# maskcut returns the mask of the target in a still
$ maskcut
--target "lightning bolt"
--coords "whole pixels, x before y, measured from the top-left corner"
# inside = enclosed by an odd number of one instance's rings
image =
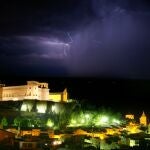
[[[70,40],[69,44],[70,43],[73,43],[73,40],[69,32],[67,32],[67,35]]]

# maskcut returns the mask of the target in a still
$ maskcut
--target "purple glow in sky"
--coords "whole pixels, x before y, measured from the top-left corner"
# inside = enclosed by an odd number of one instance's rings
[[[150,32],[149,28],[150,24],[150,3],[145,0],[133,0],[132,2],[129,0],[121,1],[123,0],[114,0],[113,2],[110,0],[73,0],[67,1],[63,0],[61,1],[55,0],[57,1],[40,1],[35,4],[31,1],[30,3],[25,2],[19,3],[21,2],[8,3],[2,2],[1,9],[2,13],[0,15],[1,18],[0,23],[0,66],[2,70],[2,74],[6,76],[10,72],[13,74],[30,74],[48,76],[93,76],[106,77],[129,78],[149,78],[150,74],[150,70],[149,68],[150,62],[149,58],[150,54],[149,50],[150,46],[149,42],[150,36]]]

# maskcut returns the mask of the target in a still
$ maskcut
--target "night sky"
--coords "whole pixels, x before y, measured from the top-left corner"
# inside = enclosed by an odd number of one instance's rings
[[[87,90],[90,89],[95,91],[94,86],[102,84],[99,87],[98,92],[102,91],[103,94],[100,97],[95,95],[95,99],[101,99],[102,102],[111,103],[117,103],[116,99],[121,99],[125,103],[125,99],[138,101],[138,105],[140,105],[139,99],[146,101],[146,95],[150,98],[150,45],[150,0],[36,0],[6,1],[4,0],[0,2],[0,76],[2,81],[6,81],[6,77],[10,80],[12,76],[17,77],[27,77],[42,78],[49,81],[51,77],[73,78],[71,77],[90,78],[95,78],[85,80],[76,85],[78,83],[69,83],[75,79],[67,79],[70,81],[66,81],[61,80],[61,83],[65,81],[64,85],[70,87],[71,92],[73,90],[77,97],[86,98],[91,98],[93,94],[85,97]],[[78,88],[87,89],[85,92],[80,93]],[[82,88],[82,85],[86,86],[86,88]]]

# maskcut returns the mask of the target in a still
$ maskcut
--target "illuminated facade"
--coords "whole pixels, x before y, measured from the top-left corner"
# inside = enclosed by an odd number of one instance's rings
[[[42,100],[58,102],[64,101],[62,102],[67,102],[68,96],[68,94],[66,88],[63,92],[55,93],[49,93],[48,83],[42,83],[35,81],[27,81],[27,85],[13,86],[6,86],[2,84],[0,86],[0,100],[2,101],[15,100],[13,101],[24,100]]]
[[[60,102],[61,99],[63,102],[67,102],[68,98],[68,93],[66,88],[63,92],[59,92],[55,93],[57,92],[53,93],[49,93],[49,100],[56,102]]]
[[[147,118],[144,112],[144,110],[140,118],[140,124],[146,126],[147,124]]]
[[[132,114],[128,114],[124,116],[126,117],[124,118],[129,119],[134,119],[134,115]]]

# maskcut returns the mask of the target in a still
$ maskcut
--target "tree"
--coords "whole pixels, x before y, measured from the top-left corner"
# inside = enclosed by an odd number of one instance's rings
[[[54,125],[54,124],[50,118],[46,121],[48,122],[45,124],[49,127],[53,127]]]
[[[33,120],[35,121],[33,123],[35,127],[41,127],[42,125],[42,120],[39,118],[34,118]]]
[[[19,125],[20,127],[21,119],[20,117],[16,117],[15,119],[14,117],[13,125],[18,127]]]
[[[8,122],[6,117],[3,117],[1,121],[1,123],[2,127],[7,126],[8,126]]]

